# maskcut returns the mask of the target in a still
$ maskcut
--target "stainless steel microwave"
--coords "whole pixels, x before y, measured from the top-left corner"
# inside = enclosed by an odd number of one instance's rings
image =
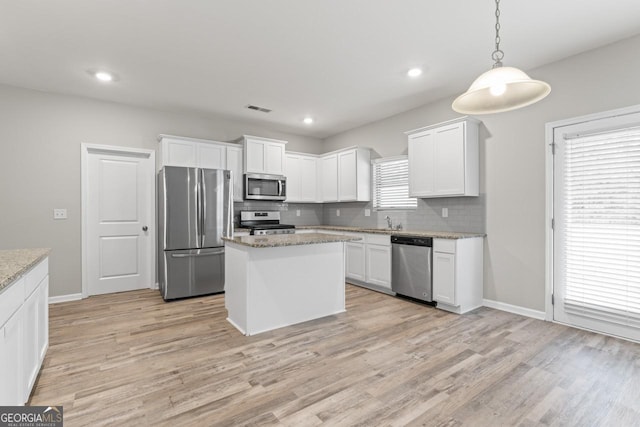
[[[286,177],[281,175],[259,174],[244,174],[244,200],[265,200],[284,201],[286,198]]]

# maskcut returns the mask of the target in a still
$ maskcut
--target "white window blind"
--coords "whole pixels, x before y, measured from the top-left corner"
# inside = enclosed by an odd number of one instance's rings
[[[565,235],[565,276],[566,290],[564,304],[566,312],[619,324],[640,326],[640,127],[588,136],[565,137],[566,148],[564,183],[566,226]]]
[[[412,209],[417,207],[417,199],[409,197],[409,191],[408,160],[407,156],[377,159],[373,161],[373,205],[375,210],[406,209]]]

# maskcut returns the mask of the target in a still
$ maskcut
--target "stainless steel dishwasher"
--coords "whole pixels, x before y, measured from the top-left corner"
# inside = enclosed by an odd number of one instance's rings
[[[391,235],[392,251],[392,281],[391,286],[393,291],[400,295],[406,296],[428,302],[432,302],[432,257],[433,239],[429,237]]]

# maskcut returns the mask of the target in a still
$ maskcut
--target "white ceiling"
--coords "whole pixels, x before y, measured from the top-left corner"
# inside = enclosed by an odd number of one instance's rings
[[[137,0],[0,0],[0,83],[47,91],[71,94],[172,111],[208,114],[264,123],[273,129],[321,138],[464,91],[477,75],[490,68],[494,39],[494,0],[485,0]],[[503,63],[526,70],[640,33],[640,0],[597,1],[593,0],[502,0],[501,7]],[[102,67],[119,75],[119,82],[100,85],[86,71]],[[425,68],[423,76],[410,80],[405,73],[414,66]],[[245,109],[248,103],[274,110],[266,114]],[[311,127],[301,123],[306,114],[317,120]]]

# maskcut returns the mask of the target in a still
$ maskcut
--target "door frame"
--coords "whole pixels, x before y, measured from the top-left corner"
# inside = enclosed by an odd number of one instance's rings
[[[89,156],[92,153],[100,153],[114,155],[135,156],[148,158],[151,163],[151,172],[149,178],[149,185],[147,190],[149,193],[149,207],[150,219],[155,225],[156,219],[155,169],[156,171],[155,150],[127,147],[85,143],[81,143],[81,242],[82,298],[88,298],[88,270],[87,266],[88,234],[87,210],[88,206]],[[156,234],[154,231],[149,237],[148,241],[151,266],[151,273],[150,277],[149,288],[157,288],[157,277],[156,268],[157,264],[156,255]]]
[[[554,231],[552,227],[553,214],[554,210],[554,156],[553,149],[555,128],[579,124],[602,119],[638,113],[640,113],[640,104],[632,106],[585,115],[557,121],[546,123],[545,128],[545,141],[546,145],[545,164],[546,197],[545,220],[545,297],[545,320],[550,321],[554,321],[554,317],[552,299],[554,291],[553,273],[554,269],[554,252],[553,248],[554,238]]]

